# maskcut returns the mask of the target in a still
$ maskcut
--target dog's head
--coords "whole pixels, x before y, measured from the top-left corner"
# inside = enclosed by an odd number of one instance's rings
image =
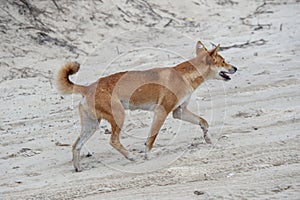
[[[234,74],[237,70],[237,68],[232,65],[228,64],[225,60],[218,52],[220,45],[216,46],[215,48],[210,51],[208,51],[201,41],[198,41],[197,43],[196,50],[196,54],[199,55],[201,51],[206,53],[203,55],[206,56],[206,63],[208,63],[210,67],[212,73],[212,77],[216,79],[227,81],[231,80],[229,74]]]

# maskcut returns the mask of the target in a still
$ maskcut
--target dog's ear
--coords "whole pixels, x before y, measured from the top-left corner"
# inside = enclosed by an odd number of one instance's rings
[[[214,61],[212,57],[211,57],[208,53],[206,57],[205,55],[205,61],[207,65],[214,65]]]
[[[201,41],[198,41],[196,45],[196,55],[197,55],[203,50],[207,51],[206,47],[204,45]]]
[[[209,52],[210,56],[215,57],[216,56],[220,46],[220,44],[218,44],[214,49]]]

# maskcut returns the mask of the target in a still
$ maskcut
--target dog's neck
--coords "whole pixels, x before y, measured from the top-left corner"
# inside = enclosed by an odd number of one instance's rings
[[[206,62],[205,57],[202,57],[198,56],[188,61],[184,62],[180,64],[175,67],[175,70],[182,74],[184,77],[189,83],[194,90],[202,83],[207,79],[209,78],[210,72],[210,68],[208,64]]]

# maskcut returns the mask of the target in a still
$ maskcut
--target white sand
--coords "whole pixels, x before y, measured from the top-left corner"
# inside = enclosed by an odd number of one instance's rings
[[[127,1],[95,1],[56,2],[63,12],[57,10],[52,1],[29,1],[31,12],[21,3],[1,2],[0,23],[0,68],[1,72],[0,93],[0,132],[0,199],[276,199],[298,199],[300,195],[300,133],[299,57],[300,51],[300,5],[298,0],[268,1],[265,6],[262,1],[197,0],[191,1],[152,1],[148,3],[141,0]],[[75,173],[71,161],[71,146],[80,131],[79,117],[76,109],[80,96],[62,96],[56,91],[54,79],[58,69],[67,61],[76,60],[82,63],[81,72],[72,79],[81,84],[91,83],[102,75],[124,70],[172,66],[194,56],[195,43],[199,38],[211,49],[211,42],[226,47],[250,42],[242,48],[232,48],[219,52],[231,63],[239,68],[230,82],[210,81],[202,85],[193,96],[189,108],[209,121],[213,145],[205,145],[200,127],[175,120],[170,116],[164,125],[156,141],[150,160],[143,160],[144,142],[148,134],[152,113],[138,111],[128,112],[122,135],[122,143],[137,154],[138,159],[133,163],[125,159],[109,145],[109,135],[103,133],[109,126],[103,121],[101,128],[85,146],[94,154],[87,158],[87,148],[82,150],[83,173]]]

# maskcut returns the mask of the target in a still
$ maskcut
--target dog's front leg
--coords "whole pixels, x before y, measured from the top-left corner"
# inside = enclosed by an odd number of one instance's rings
[[[159,132],[159,131],[163,124],[168,114],[168,112],[166,112],[164,108],[161,107],[157,109],[156,108],[152,124],[150,131],[150,133],[145,144],[146,146],[146,153],[145,157],[147,158],[147,154],[152,148],[156,138]]]
[[[210,144],[212,143],[210,138],[208,134],[208,128],[209,126],[206,120],[203,118],[195,114],[190,111],[185,107],[180,107],[180,106],[174,110],[173,113],[173,117],[177,119],[181,119],[181,120],[189,122],[195,124],[200,125],[203,131],[203,136],[206,142],[206,143]]]

